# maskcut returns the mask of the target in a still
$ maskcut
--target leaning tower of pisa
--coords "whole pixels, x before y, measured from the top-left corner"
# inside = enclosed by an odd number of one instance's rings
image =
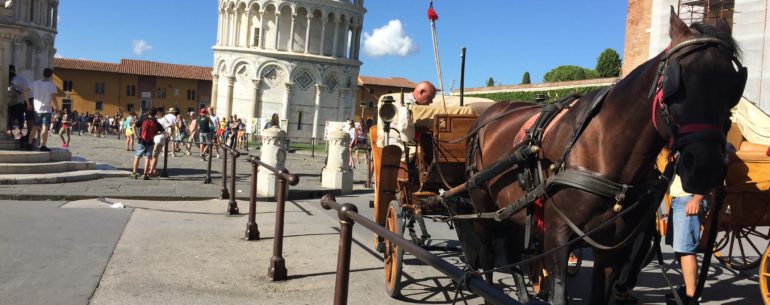
[[[219,114],[235,114],[243,118],[266,118],[277,112],[290,137],[299,138],[321,137],[324,121],[341,121],[354,115],[358,73],[361,63],[358,59],[363,18],[366,11],[361,0],[219,0],[217,41],[214,49],[213,85],[211,102]]]

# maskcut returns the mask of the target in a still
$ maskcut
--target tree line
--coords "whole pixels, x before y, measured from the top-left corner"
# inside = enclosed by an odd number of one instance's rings
[[[607,48],[599,55],[595,69],[590,69],[573,65],[564,65],[556,67],[545,74],[543,78],[543,82],[553,82],[568,81],[590,79],[616,77],[620,75],[622,65],[622,61],[618,53],[611,48]],[[520,84],[531,84],[529,72],[524,72]],[[494,80],[491,76],[487,81],[487,86],[490,87],[496,85]]]

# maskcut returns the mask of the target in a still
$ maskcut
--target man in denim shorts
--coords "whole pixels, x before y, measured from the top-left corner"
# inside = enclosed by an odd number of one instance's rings
[[[36,131],[41,130],[40,137],[40,151],[51,151],[46,147],[48,136],[48,131],[51,124],[52,111],[58,111],[59,107],[56,97],[57,89],[51,80],[53,73],[53,69],[47,68],[43,70],[43,79],[35,81],[25,93],[25,101],[27,101],[27,110],[34,110],[34,117],[32,126],[29,133],[27,150],[33,150],[32,144],[36,136]],[[32,103],[28,102],[30,98],[34,99]]]
[[[704,216],[708,207],[708,203],[703,194],[689,194],[683,190],[680,177],[676,176],[669,190],[669,194],[672,198],[671,205],[671,211],[669,215],[669,229],[666,238],[667,244],[671,244],[673,238],[672,247],[680,263],[685,286],[684,295],[679,293],[686,305],[694,294],[695,294],[698,270],[696,253],[701,235],[700,229],[701,225],[700,217]],[[697,304],[697,302],[688,304]]]

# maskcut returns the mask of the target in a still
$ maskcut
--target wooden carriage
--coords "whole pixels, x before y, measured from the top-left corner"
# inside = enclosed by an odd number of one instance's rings
[[[414,128],[414,143],[408,143],[396,132],[384,133],[385,123],[382,117],[378,117],[378,124],[370,129],[375,182],[374,220],[398,235],[408,234],[415,243],[422,245],[430,238],[423,221],[423,215],[441,214],[444,210],[427,208],[421,203],[422,199],[434,197],[443,189],[465,182],[465,166],[466,140],[454,141],[468,134],[480,113],[494,101],[477,98],[465,98],[469,105],[459,107],[459,97],[448,96],[446,112],[438,97],[431,106],[413,105],[409,107],[412,113]],[[375,247],[384,253],[386,286],[389,295],[396,296],[400,293],[403,250],[387,241],[375,236]],[[401,94],[390,94],[396,104],[401,102]],[[422,232],[418,237],[414,228],[416,223]],[[379,110],[386,96],[382,96],[378,105]]]

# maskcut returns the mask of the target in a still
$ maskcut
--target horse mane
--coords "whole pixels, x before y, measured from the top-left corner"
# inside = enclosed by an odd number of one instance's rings
[[[695,30],[705,36],[710,36],[718,39],[724,42],[728,45],[730,50],[736,58],[740,59],[742,51],[739,45],[735,40],[730,33],[721,31],[716,27],[712,25],[701,22],[696,22],[691,25],[690,28]]]

